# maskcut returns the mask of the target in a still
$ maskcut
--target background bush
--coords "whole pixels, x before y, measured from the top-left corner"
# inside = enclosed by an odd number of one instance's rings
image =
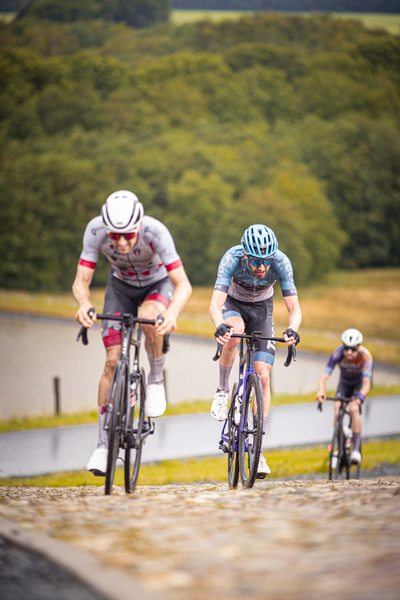
[[[32,289],[69,289],[73,279],[87,221],[98,213],[106,197],[116,189],[132,189],[144,203],[146,213],[162,220],[170,229],[193,284],[212,285],[220,258],[229,246],[239,243],[243,230],[255,222],[263,222],[275,229],[281,250],[291,256],[298,284],[323,278],[337,264],[346,268],[399,265],[400,190],[399,77],[400,39],[381,30],[368,31],[359,22],[336,19],[329,15],[298,16],[267,13],[214,23],[208,20],[177,26],[167,23],[150,28],[137,28],[105,19],[76,19],[72,12],[65,23],[44,21],[31,15],[45,0],[39,0],[14,23],[0,25],[0,211],[0,248],[3,258],[0,268],[0,287]],[[96,271],[95,283],[104,285],[108,268],[103,260]],[[96,0],[78,5],[87,11],[107,4]],[[110,1],[108,7],[123,6]]]

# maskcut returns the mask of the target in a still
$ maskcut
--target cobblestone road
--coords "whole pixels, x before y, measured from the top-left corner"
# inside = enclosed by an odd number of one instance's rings
[[[104,497],[102,488],[0,488],[0,517],[13,521],[27,530],[62,540],[96,557],[104,564],[118,568],[144,588],[168,600],[199,600],[244,598],[254,600],[398,600],[400,596],[400,477],[394,476],[357,481],[274,481],[257,483],[252,490],[229,491],[226,484],[183,486],[139,487],[134,495],[126,496],[122,488],[115,488],[112,497]]]

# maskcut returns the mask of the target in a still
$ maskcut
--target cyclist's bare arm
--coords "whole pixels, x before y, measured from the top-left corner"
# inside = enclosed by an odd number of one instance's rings
[[[223,316],[222,309],[224,303],[227,297],[227,293],[219,290],[214,290],[211,300],[209,311],[210,316],[212,321],[217,329],[221,324],[225,323]],[[216,338],[218,342],[222,345],[228,342],[234,332],[234,328],[233,327],[223,335]]]
[[[371,379],[368,377],[364,377],[362,381],[362,385],[360,390],[359,391],[364,397],[365,398],[369,392],[371,388]],[[357,404],[361,405],[362,403],[360,399],[356,398],[355,401]]]
[[[302,314],[297,295],[295,296],[284,296],[284,301],[286,306],[289,313],[288,328],[290,328],[297,332],[300,327],[302,319]],[[288,346],[293,345],[297,342],[293,336],[288,337],[285,333],[283,337],[284,337]]]
[[[85,327],[90,328],[96,319],[95,313],[93,319],[89,317],[88,312],[90,308],[93,308],[90,298],[90,287],[93,277],[94,269],[82,265],[78,265],[75,279],[72,288],[73,294],[78,304],[78,310],[75,316],[75,318],[79,323]]]
[[[160,324],[156,325],[158,334],[163,336],[170,333],[176,329],[178,316],[186,304],[192,293],[192,288],[183,266],[181,266],[168,272],[168,276],[174,287],[174,296],[167,310],[163,313],[164,321]]]
[[[318,400],[323,403],[326,399],[326,394],[325,389],[326,383],[329,378],[329,374],[323,373],[320,379],[318,385],[317,400]]]

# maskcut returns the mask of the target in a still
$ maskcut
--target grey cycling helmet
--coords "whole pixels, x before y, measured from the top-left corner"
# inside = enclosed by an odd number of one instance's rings
[[[248,256],[262,259],[272,257],[276,252],[278,248],[278,243],[274,232],[265,225],[257,224],[248,228],[244,233],[241,242],[244,253]]]
[[[344,345],[350,347],[354,347],[360,345],[363,341],[363,336],[359,330],[352,328],[350,328],[343,332],[341,339]]]
[[[120,190],[110,195],[103,206],[101,212],[104,224],[106,228],[107,232],[124,233],[138,232],[143,218],[144,212],[143,206],[139,201],[136,195],[130,191]]]

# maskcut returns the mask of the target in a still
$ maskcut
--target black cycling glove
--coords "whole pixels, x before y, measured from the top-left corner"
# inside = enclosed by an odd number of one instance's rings
[[[217,328],[215,334],[214,332],[214,337],[217,338],[221,336],[222,337],[223,336],[232,329],[232,326],[225,323],[221,323]]]
[[[300,341],[300,337],[298,333],[292,329],[290,328],[287,329],[287,330],[283,332],[283,335],[286,335],[285,334],[289,337],[294,337],[295,341],[295,345],[297,345]]]

